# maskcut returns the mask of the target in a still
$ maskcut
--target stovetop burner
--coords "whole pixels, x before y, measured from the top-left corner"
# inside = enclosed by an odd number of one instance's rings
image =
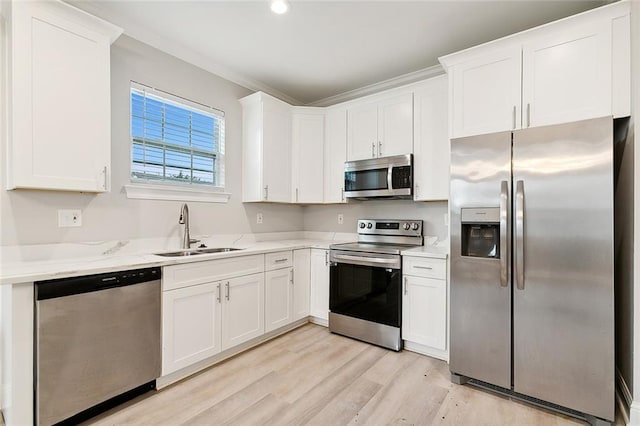
[[[399,255],[402,250],[413,247],[423,245],[423,241],[422,230],[423,224],[422,220],[384,220],[362,219],[358,221],[358,242],[352,243],[335,244],[330,246],[330,249],[362,252],[391,254],[395,254]]]

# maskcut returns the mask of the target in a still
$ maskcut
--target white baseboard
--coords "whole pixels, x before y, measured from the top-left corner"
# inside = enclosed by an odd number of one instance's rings
[[[326,327],[328,327],[328,320],[326,319],[321,318],[313,316],[310,316],[309,319],[310,322],[314,324],[320,325]]]
[[[424,355],[443,360],[449,363],[449,355],[448,351],[444,351],[433,348],[416,343],[404,340],[404,349]]]

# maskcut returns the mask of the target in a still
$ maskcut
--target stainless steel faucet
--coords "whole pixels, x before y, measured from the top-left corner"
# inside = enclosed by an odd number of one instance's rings
[[[187,203],[183,203],[181,207],[181,211],[179,219],[179,224],[184,224],[185,226],[181,249],[189,249],[192,243],[196,243],[201,240],[195,239],[190,239],[189,216],[189,211]]]

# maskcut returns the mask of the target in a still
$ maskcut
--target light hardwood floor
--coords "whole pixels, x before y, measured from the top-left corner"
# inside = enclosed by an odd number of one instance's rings
[[[130,424],[169,425],[300,425],[535,425],[578,425],[586,423],[469,386],[460,386],[450,383],[448,366],[445,362],[407,351],[395,352],[329,333],[325,327],[308,324],[165,389],[139,398],[91,420],[88,424],[101,425]]]

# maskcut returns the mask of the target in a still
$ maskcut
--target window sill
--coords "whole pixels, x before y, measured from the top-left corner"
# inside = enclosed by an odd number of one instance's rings
[[[162,185],[140,184],[137,183],[124,186],[126,192],[127,198],[132,199],[162,200],[204,202],[211,203],[227,203],[232,194],[229,193],[216,191],[215,189],[186,187],[169,185]]]

